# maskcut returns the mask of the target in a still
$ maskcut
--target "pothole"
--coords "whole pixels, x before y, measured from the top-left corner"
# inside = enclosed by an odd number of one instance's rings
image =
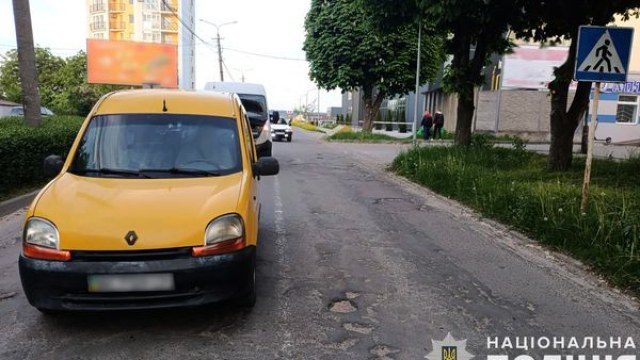
[[[347,298],[351,300],[356,298],[360,296],[360,294],[353,292],[346,292],[345,294]]]
[[[9,292],[5,293],[0,293],[0,300],[3,300],[11,298],[17,295],[17,293],[15,292]]]
[[[329,305],[329,309],[331,312],[340,313],[349,313],[353,312],[357,310],[357,305],[352,301],[348,299],[342,299],[334,301]]]
[[[370,353],[377,356],[381,358],[385,358],[390,354],[398,353],[400,350],[390,346],[381,344],[370,349]]]
[[[375,329],[373,326],[366,324],[350,323],[346,323],[342,325],[347,331],[356,332],[356,333],[368,335],[369,334]]]

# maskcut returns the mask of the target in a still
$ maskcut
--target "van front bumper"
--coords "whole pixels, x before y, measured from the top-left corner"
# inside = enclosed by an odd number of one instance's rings
[[[22,285],[27,298],[31,305],[41,310],[86,311],[117,310],[158,309],[176,307],[190,307],[219,302],[244,296],[250,292],[254,274],[255,258],[255,246],[251,246],[233,253],[202,257],[183,256],[171,259],[133,261],[73,260],[65,262],[33,259],[20,255],[19,268]],[[89,292],[88,278],[92,275],[129,275],[131,274],[172,274],[174,281],[174,289],[170,291],[102,292]]]

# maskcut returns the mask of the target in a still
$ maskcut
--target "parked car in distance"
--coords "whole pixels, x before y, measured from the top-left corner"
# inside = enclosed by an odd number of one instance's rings
[[[268,156],[258,159],[250,124],[240,99],[234,94],[147,89],[116,92],[104,96],[86,118],[66,160],[53,154],[45,159],[45,173],[54,178],[37,195],[26,214],[19,265],[21,282],[29,303],[44,313],[81,310],[153,309],[183,306],[196,306],[227,300],[241,306],[252,307],[256,299],[255,269],[260,207],[259,184],[260,176],[275,175],[280,170],[277,160]]]
[[[24,111],[23,106],[15,106],[10,109],[10,115],[8,116],[24,116]],[[41,107],[41,115],[44,116],[51,116],[55,115],[52,111],[45,107]]]
[[[292,140],[292,135],[293,131],[287,120],[281,117],[277,122],[271,125],[271,135],[273,140],[280,141],[285,139],[289,142],[293,141]]]

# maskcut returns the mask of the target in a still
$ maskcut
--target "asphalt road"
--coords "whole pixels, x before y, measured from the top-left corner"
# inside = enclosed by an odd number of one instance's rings
[[[442,340],[449,331],[457,339],[467,339],[467,350],[479,359],[498,350],[487,351],[487,337],[592,337],[631,337],[640,342],[640,319],[638,302],[607,288],[602,281],[586,272],[580,264],[544,249],[525,238],[483,220],[458,205],[384,172],[384,166],[402,147],[391,145],[322,144],[317,134],[296,132],[292,143],[275,143],[274,151],[281,164],[280,175],[260,181],[263,205],[257,270],[258,302],[252,311],[239,310],[227,305],[204,309],[46,317],[28,305],[19,284],[17,260],[23,211],[0,218],[0,359],[367,359],[371,358],[422,359],[432,350],[431,339]],[[535,349],[524,353],[537,355],[558,353]]]

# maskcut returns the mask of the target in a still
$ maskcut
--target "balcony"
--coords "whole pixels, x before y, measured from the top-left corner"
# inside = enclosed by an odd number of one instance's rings
[[[169,21],[162,21],[161,32],[166,32],[177,33],[178,31],[178,27],[176,23]]]
[[[94,13],[103,12],[106,10],[106,7],[104,3],[97,3],[89,5],[89,9],[90,13]]]
[[[110,21],[109,23],[110,31],[124,31],[126,28],[126,23],[122,21]]]
[[[105,31],[106,29],[106,23],[104,22],[92,22],[89,24],[91,32],[92,31]]]
[[[166,4],[162,3],[161,8],[161,12],[165,13],[167,12],[172,13],[176,13],[177,11],[178,10],[174,7],[165,5]]]
[[[126,4],[123,2],[117,1],[113,1],[109,3],[109,12],[112,13],[121,13],[126,11]]]

